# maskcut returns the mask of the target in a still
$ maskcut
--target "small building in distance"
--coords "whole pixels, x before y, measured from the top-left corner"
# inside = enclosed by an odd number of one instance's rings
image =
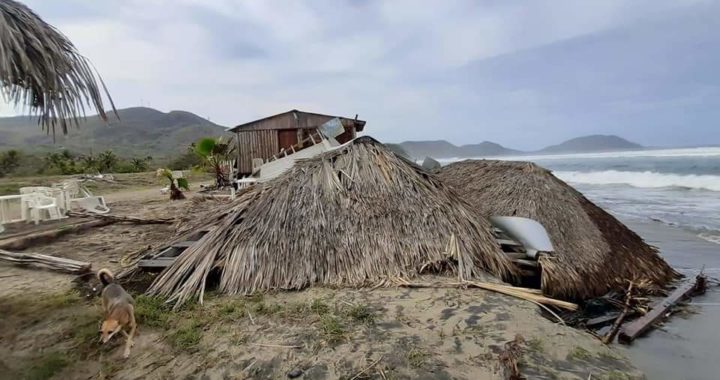
[[[293,110],[242,124],[228,130],[236,135],[238,159],[237,164],[238,176],[252,174],[253,166],[253,159],[261,159],[265,161],[283,152],[294,152],[313,145],[320,139],[317,128],[329,120],[339,118],[345,131],[335,138],[341,145],[355,138],[358,132],[362,131],[366,122],[357,118],[357,114],[354,119],[336,116]]]

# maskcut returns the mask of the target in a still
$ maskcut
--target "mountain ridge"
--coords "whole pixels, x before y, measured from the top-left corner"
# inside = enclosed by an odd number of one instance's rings
[[[66,136],[56,132],[54,139],[52,133],[42,132],[35,118],[27,116],[0,118],[0,150],[9,149],[20,149],[24,151],[37,152],[56,151],[60,149],[66,149],[80,153],[97,152],[110,149],[121,155],[128,156],[138,156],[169,157],[184,153],[189,145],[203,137],[224,135],[226,128],[190,112],[177,110],[166,112],[146,107],[131,107],[118,110],[118,116],[112,113],[108,113],[108,122],[104,121],[96,115],[90,116],[80,121],[79,127],[71,126]]]
[[[493,142],[486,141],[476,144],[469,144],[457,146],[445,140],[430,140],[406,141],[396,144],[406,151],[410,156],[416,159],[421,159],[427,156],[438,158],[457,158],[490,157],[516,155],[520,156],[533,154],[588,153],[622,151],[646,149],[646,147],[615,135],[601,135],[597,134],[577,137],[534,151],[523,151],[509,148]]]
[[[226,127],[214,123],[191,112],[180,110],[164,112],[148,107],[131,107],[118,110],[119,119],[113,114],[109,114],[109,119],[106,123],[96,115],[90,116],[80,123],[79,128],[71,127],[67,136],[56,134],[54,143],[52,134],[41,132],[36,119],[28,116],[20,116],[0,118],[0,150],[11,149],[19,149],[30,152],[46,152],[66,149],[80,153],[97,152],[110,149],[123,156],[151,156],[159,158],[173,157],[186,152],[189,145],[202,137],[224,135]],[[401,150],[414,159],[421,159],[427,156],[438,158],[469,158],[473,157],[520,156],[528,154],[547,154],[616,151],[645,149],[645,147],[614,135],[589,135],[575,138],[534,151],[523,151],[510,148],[488,141],[473,144],[455,145],[445,140],[413,140],[387,145]]]

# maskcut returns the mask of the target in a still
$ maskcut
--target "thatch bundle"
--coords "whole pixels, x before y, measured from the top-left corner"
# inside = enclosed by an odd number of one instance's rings
[[[97,110],[100,117],[106,119],[101,92],[96,80],[96,75],[89,61],[79,53],[71,42],[60,32],[45,22],[24,4],[11,0],[0,0],[0,91],[7,102],[28,107],[31,113],[39,116],[39,122],[43,128],[54,132],[57,124],[61,126],[63,133],[67,133],[67,121],[78,124],[78,118],[84,115],[84,107],[88,105]],[[99,76],[97,78],[111,103],[112,101]]]
[[[547,170],[532,163],[488,160],[468,160],[451,164],[443,168],[439,176],[444,182],[452,186],[466,200],[486,216],[517,216],[535,219],[546,228],[556,251],[554,257],[543,256],[540,260],[542,270],[541,283],[543,293],[550,296],[574,299],[585,299],[602,295],[613,289],[626,288],[629,280],[640,281],[644,280],[661,287],[675,277],[676,273],[658,254],[655,248],[647,244],[636,234],[611,215],[585,198],[582,194],[554,176]]]
[[[485,271],[501,279],[512,276],[515,270],[494,240],[489,223],[438,180],[415,165],[397,156],[371,137],[361,137],[338,149],[310,159],[298,161],[292,169],[264,186],[246,192],[219,214],[198,217],[189,230],[215,226],[199,243],[187,250],[155,280],[148,292],[181,302],[196,295],[201,297],[208,277],[215,267],[220,271],[219,291],[232,294],[272,289],[300,289],[313,284],[350,286],[372,285],[393,277],[412,277],[428,266],[440,267],[466,279],[481,276]]]

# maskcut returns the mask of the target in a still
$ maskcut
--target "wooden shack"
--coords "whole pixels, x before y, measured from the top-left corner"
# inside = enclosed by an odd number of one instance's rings
[[[242,124],[230,129],[236,136],[238,157],[237,168],[239,175],[246,175],[252,172],[252,160],[258,158],[266,160],[284,151],[296,151],[312,145],[314,140],[318,138],[317,127],[334,118],[339,118],[344,128],[345,132],[335,138],[341,144],[356,138],[357,132],[363,131],[366,121],[360,120],[336,116],[292,110],[286,112]]]

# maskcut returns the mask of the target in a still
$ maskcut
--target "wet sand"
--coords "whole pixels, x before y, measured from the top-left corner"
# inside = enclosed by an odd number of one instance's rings
[[[686,316],[675,316],[659,330],[654,330],[644,337],[637,340],[624,351],[634,364],[643,371],[649,380],[707,380],[720,378],[720,287],[711,286],[706,295],[694,298],[691,303],[698,313]],[[663,257],[674,267],[687,276],[693,276],[704,266],[706,275],[720,279],[720,245],[703,240],[693,234],[680,229],[651,221],[645,222],[623,221],[650,243],[660,248]]]

